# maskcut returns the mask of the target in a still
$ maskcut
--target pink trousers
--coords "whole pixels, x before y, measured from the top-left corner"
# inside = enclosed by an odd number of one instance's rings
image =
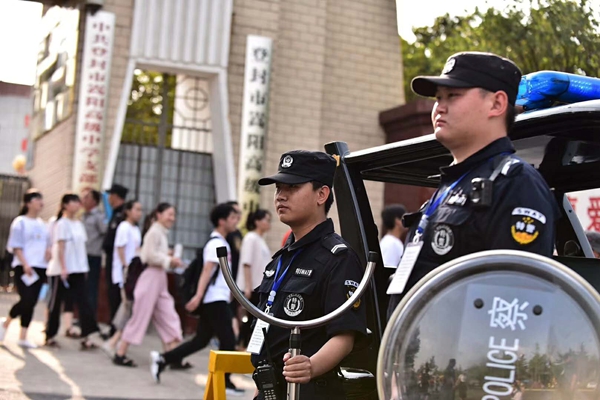
[[[170,343],[176,340],[182,341],[182,334],[180,318],[176,312],[174,301],[168,290],[167,273],[161,268],[152,266],[148,266],[139,277],[134,290],[134,297],[132,314],[123,331],[122,340],[131,344],[137,345],[141,344],[146,333],[149,324],[151,319],[161,339],[165,343]]]

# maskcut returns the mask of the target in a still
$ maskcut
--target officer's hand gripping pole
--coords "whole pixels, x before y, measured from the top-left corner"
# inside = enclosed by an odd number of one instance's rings
[[[226,282],[236,300],[251,314],[255,317],[270,324],[285,328],[291,329],[290,342],[290,352],[292,357],[300,354],[300,329],[315,328],[326,324],[330,321],[336,318],[351,307],[359,300],[366,290],[370,281],[375,268],[377,257],[377,253],[373,252],[369,252],[368,259],[364,275],[358,287],[352,296],[348,299],[339,307],[330,313],[315,319],[303,321],[290,321],[274,317],[264,312],[248,301],[236,284],[232,276],[228,263],[226,247],[218,247],[217,251],[220,267]],[[299,400],[299,385],[295,383],[287,383],[287,400]]]

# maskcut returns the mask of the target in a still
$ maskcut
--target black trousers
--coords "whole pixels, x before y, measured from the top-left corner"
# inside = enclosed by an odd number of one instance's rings
[[[107,255],[105,263],[106,263],[105,276],[107,288],[107,295],[109,303],[110,313],[110,321],[113,320],[118,310],[121,303],[121,297],[120,288],[118,284],[112,284],[112,252],[110,252],[110,256],[108,252]],[[111,337],[115,332],[116,330],[111,322],[111,328],[110,333]]]
[[[84,273],[69,274],[67,281],[70,288],[66,288],[60,276],[56,276],[50,277],[50,283],[51,297],[48,305],[49,315],[46,327],[46,340],[51,339],[57,334],[60,323],[61,309],[65,299],[71,296],[79,311],[79,318],[81,329],[81,336],[85,337],[99,330],[95,317],[92,313],[89,303],[86,288],[86,277]]]
[[[101,256],[96,256],[88,255],[89,271],[87,277],[87,287],[89,304],[94,316],[97,316],[98,292],[99,290],[99,284],[101,272]]]
[[[206,347],[214,335],[218,337],[220,344],[220,350],[231,351],[235,351],[235,338],[232,326],[232,316],[229,304],[225,301],[219,301],[202,305],[200,311],[200,318],[198,322],[196,335],[192,339],[181,344],[174,349],[162,355],[166,363],[168,364],[181,362],[184,358]],[[228,383],[230,374],[226,374],[225,378]]]
[[[29,286],[25,285],[21,278],[24,274],[24,270],[22,266],[16,266],[14,269],[14,283],[17,288],[20,298],[18,302],[14,304],[9,313],[9,316],[14,319],[20,316],[21,322],[21,326],[24,328],[28,328],[33,317],[34,309],[38,299],[42,285],[46,282],[46,270],[42,268],[33,267],[39,278],[36,282]]]

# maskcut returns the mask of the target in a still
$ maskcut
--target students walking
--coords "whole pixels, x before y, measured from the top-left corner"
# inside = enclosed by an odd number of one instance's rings
[[[112,323],[116,330],[115,333],[105,345],[105,349],[114,355],[114,350],[131,315],[132,305],[132,301],[128,299],[125,294],[124,285],[128,267],[134,258],[139,255],[141,243],[141,232],[137,224],[141,218],[142,214],[142,206],[140,202],[133,200],[125,203],[124,210],[126,220],[119,224],[117,229],[115,238],[112,268],[112,282],[119,285],[121,289],[121,303]]]
[[[175,308],[174,300],[168,291],[166,270],[183,265],[180,259],[169,255],[168,238],[168,230],[174,225],[176,212],[175,208],[168,203],[160,203],[154,213],[156,221],[150,228],[144,237],[140,255],[141,259],[147,266],[140,276],[135,287],[132,314],[123,331],[121,342],[113,359],[114,364],[122,366],[135,367],[134,361],[128,358],[126,354],[130,344],[138,345],[142,343],[151,319],[157,331],[166,348],[171,349],[178,345],[182,339],[181,323]]]
[[[13,305],[7,318],[0,319],[0,342],[4,340],[6,330],[13,319],[20,317],[21,321],[21,328],[18,345],[25,348],[34,348],[38,346],[27,339],[27,333],[42,285],[46,280],[46,271],[47,263],[50,257],[50,241],[48,229],[39,216],[44,205],[41,193],[35,189],[29,189],[23,198],[23,206],[19,216],[13,220],[10,229],[10,233],[7,246],[13,253],[12,267],[14,271],[14,280],[19,296],[19,301]]]
[[[203,258],[204,264],[195,295],[185,306],[188,311],[192,312],[200,307],[200,319],[195,337],[176,348],[161,355],[156,351],[151,352],[151,372],[154,379],[158,382],[161,373],[168,364],[181,363],[184,358],[206,347],[214,334],[218,337],[220,344],[220,350],[235,351],[235,338],[231,323],[232,316],[229,304],[231,294],[223,276],[219,269],[216,248],[226,246],[230,260],[231,256],[226,238],[227,234],[236,230],[236,226],[239,221],[239,215],[231,204],[225,204],[216,205],[211,212],[210,218],[214,227],[211,238],[204,247]],[[226,394],[233,396],[240,396],[245,392],[237,387],[231,382],[229,374],[225,374]]]
[[[60,347],[55,339],[60,323],[61,308],[65,300],[70,296],[78,308],[81,328],[81,349],[89,349],[97,347],[87,336],[99,331],[97,323],[90,306],[86,286],[86,275],[89,271],[86,247],[87,238],[85,229],[81,221],[76,217],[81,205],[79,196],[75,194],[65,194],[61,201],[61,209],[57,217],[53,230],[54,243],[52,249],[52,258],[49,264],[47,273],[50,283],[51,296],[48,306],[49,313],[46,328],[46,345],[52,347]]]

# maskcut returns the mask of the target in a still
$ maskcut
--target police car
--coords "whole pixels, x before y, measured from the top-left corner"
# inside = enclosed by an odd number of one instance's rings
[[[518,102],[526,111],[518,116],[510,137],[520,157],[535,167],[547,181],[561,209],[562,216],[557,225],[555,259],[573,270],[600,292],[600,260],[595,259],[582,227],[567,197],[568,193],[600,188],[600,99],[600,84],[600,80],[568,74],[547,71],[523,76]],[[366,265],[366,256],[370,250],[379,253],[378,215],[373,217],[364,181],[375,181],[433,188],[438,186],[439,167],[450,165],[453,159],[449,152],[431,135],[416,138],[358,151],[351,151],[345,142],[331,142],[324,148],[329,154],[341,156],[334,186],[340,222],[341,234],[361,256]],[[365,296],[368,309],[368,326],[372,336],[370,348],[356,351],[345,360],[344,365],[376,374],[378,352],[386,325],[387,298],[386,291],[393,270],[379,265],[375,271],[371,289]],[[586,390],[596,390],[597,377],[585,377],[580,373],[571,384]],[[364,380],[361,396],[353,396],[348,390],[348,398],[378,398],[368,380]],[[539,390],[559,385],[546,376]],[[558,369],[570,362],[571,358],[565,358],[555,362],[553,368]],[[427,384],[430,390],[439,384],[433,376]],[[521,382],[507,398],[512,396],[528,384]],[[465,375],[464,382],[476,384],[477,380]],[[440,368],[439,379],[443,379],[445,365]],[[420,369],[420,377],[431,372]],[[456,375],[456,386],[461,382]]]

